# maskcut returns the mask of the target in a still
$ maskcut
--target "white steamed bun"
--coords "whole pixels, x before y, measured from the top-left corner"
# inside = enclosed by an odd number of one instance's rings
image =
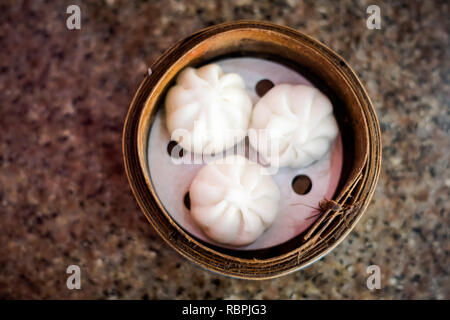
[[[252,162],[241,156],[228,156],[227,158],[210,163],[205,166],[198,172],[193,181],[190,188],[191,214],[193,219],[208,237],[218,243],[235,246],[241,246],[251,244],[273,223],[277,213],[280,194],[278,187],[271,176],[267,174],[264,168],[256,163]]]
[[[236,73],[224,73],[218,64],[210,64],[196,69],[188,67],[179,74],[173,87],[169,89],[165,102],[167,127],[172,136],[183,148],[191,152],[210,154],[220,152],[235,145],[245,137],[247,131],[251,113],[252,103],[245,89],[245,81]]]
[[[334,117],[332,104],[327,97],[315,88],[303,85],[280,84],[275,86],[264,95],[254,107],[249,130],[249,139],[251,144],[268,163],[275,167],[305,167],[322,158],[328,151],[338,132],[338,127]]]

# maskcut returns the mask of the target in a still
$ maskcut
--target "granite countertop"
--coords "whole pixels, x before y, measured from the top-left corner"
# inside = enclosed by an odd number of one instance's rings
[[[324,299],[393,299],[450,299],[448,230],[450,207],[450,188],[449,151],[450,111],[449,3],[435,1],[417,2],[413,1],[379,2],[382,17],[380,30],[369,30],[366,25],[368,1],[201,1],[154,1],[144,2],[104,1],[85,1],[81,3],[81,30],[69,31],[66,27],[66,7],[78,1],[1,1],[0,13],[0,298],[65,299],[87,298],[104,299],[240,298],[285,299],[319,298]],[[257,282],[225,278],[204,270],[183,258],[160,239],[141,213],[128,185],[122,162],[121,138],[123,122],[131,99],[152,62],[177,40],[203,27],[235,19],[258,19],[292,27],[316,38],[342,55],[357,72],[371,97],[380,121],[383,143],[383,165],[378,186],[371,204],[355,229],[331,254],[306,269],[277,279]],[[370,291],[366,286],[366,267],[373,264],[381,267],[381,290]],[[81,267],[81,290],[68,290],[66,268],[73,263]]]

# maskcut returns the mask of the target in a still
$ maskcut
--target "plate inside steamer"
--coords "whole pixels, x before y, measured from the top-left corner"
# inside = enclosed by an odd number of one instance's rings
[[[317,213],[318,202],[325,198],[331,199],[335,192],[339,181],[343,160],[342,143],[340,133],[329,151],[321,160],[305,168],[280,168],[273,176],[280,190],[281,196],[278,214],[273,224],[253,243],[247,246],[237,248],[219,244],[209,239],[193,221],[185,204],[185,198],[191,183],[196,174],[205,163],[193,164],[187,164],[194,157],[185,150],[181,159],[172,159],[168,152],[168,145],[171,139],[165,124],[165,113],[162,105],[157,112],[153,123],[150,129],[147,155],[150,177],[155,191],[160,201],[170,215],[181,227],[192,235],[208,243],[227,248],[243,250],[251,250],[262,249],[278,245],[291,239],[305,231],[317,218]],[[299,73],[281,64],[264,59],[239,57],[220,60],[213,62],[220,65],[225,73],[233,72],[237,73],[243,77],[248,92],[254,105],[260,99],[255,90],[256,84],[261,80],[268,79],[276,85],[283,83],[313,85]],[[312,184],[310,190],[305,194],[297,194],[293,188],[293,182],[295,178],[302,175],[307,176]],[[256,161],[256,151],[252,149],[245,153],[245,140],[235,148],[238,154],[247,155],[251,160]],[[215,157],[206,157],[207,162]],[[227,150],[227,155],[233,152]]]

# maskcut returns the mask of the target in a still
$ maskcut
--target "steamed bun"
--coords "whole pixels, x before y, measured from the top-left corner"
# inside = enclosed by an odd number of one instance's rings
[[[251,244],[272,224],[277,214],[280,192],[272,177],[268,175],[264,168],[256,163],[252,162],[241,156],[228,156],[227,158],[210,163],[205,166],[197,173],[190,187],[191,214],[193,219],[209,238],[219,243],[234,246],[241,246]]]
[[[172,140],[176,141],[185,149],[191,152],[209,154],[220,152],[233,146],[242,140],[245,136],[248,128],[252,107],[252,102],[245,89],[244,80],[236,73],[224,73],[219,65],[210,64],[197,69],[188,67],[179,74],[173,87],[169,89],[165,102],[167,127],[172,136]]]
[[[334,117],[332,104],[327,97],[315,88],[303,85],[280,84],[275,86],[264,95],[254,107],[249,130],[249,142],[270,165],[276,167],[305,167],[322,158],[327,152],[338,133],[338,127]]]

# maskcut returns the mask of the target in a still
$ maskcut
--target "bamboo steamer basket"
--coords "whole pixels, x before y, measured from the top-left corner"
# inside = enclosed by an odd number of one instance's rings
[[[193,34],[175,44],[160,57],[151,67],[152,73],[143,80],[132,101],[125,121],[123,133],[123,155],[126,172],[132,190],[145,216],[161,237],[173,248],[189,260],[211,271],[233,277],[248,279],[264,279],[277,277],[302,268],[321,258],[338,245],[353,229],[367,207],[374,192],[381,166],[381,142],[379,125],[376,114],[366,91],[354,72],[343,58],[324,45],[312,38],[293,29],[264,22],[250,21],[237,21],[209,27]],[[173,220],[160,201],[152,185],[147,162],[148,133],[157,111],[161,106],[166,92],[179,72],[187,66],[199,66],[219,58],[237,56],[260,57],[279,62],[303,74],[332,101],[335,115],[341,134],[344,152],[341,176],[333,198],[321,203],[321,215],[305,232],[282,244],[265,249],[247,251],[227,249],[209,244],[190,235]]]

